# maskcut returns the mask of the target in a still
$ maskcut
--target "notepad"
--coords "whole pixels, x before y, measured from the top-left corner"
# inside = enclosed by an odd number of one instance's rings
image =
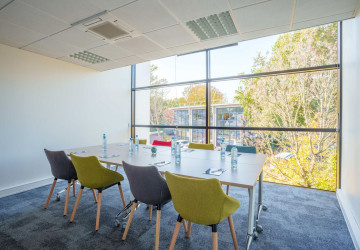
[[[237,157],[239,157],[241,154],[242,153],[237,153]],[[226,155],[231,157],[231,153],[229,153]]]
[[[150,164],[148,165],[150,165],[158,167],[162,167],[163,166],[172,163],[169,161],[159,161],[161,162],[157,162]]]
[[[211,168],[210,168],[208,169],[204,172],[202,173],[204,174],[208,174],[212,175],[219,176],[224,172],[227,170],[223,169],[219,168],[221,169]]]
[[[84,151],[69,152],[72,154],[78,154],[85,153],[88,151],[82,150]]]
[[[107,159],[105,158],[111,158],[118,157],[121,155],[117,155],[113,154],[111,155],[103,155],[98,157],[103,158]]]

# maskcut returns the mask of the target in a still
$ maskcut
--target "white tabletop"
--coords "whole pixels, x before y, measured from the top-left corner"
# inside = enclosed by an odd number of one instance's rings
[[[76,152],[76,155],[83,156],[89,156],[93,155],[98,157],[101,162],[114,165],[122,165],[122,160],[130,164],[142,166],[147,166],[161,161],[172,162],[157,169],[162,173],[166,171],[184,176],[196,178],[217,178],[223,184],[248,188],[252,188],[255,186],[257,179],[261,172],[267,156],[263,154],[254,154],[242,153],[238,158],[238,167],[232,170],[231,166],[230,157],[227,152],[224,160],[221,160],[219,151],[205,150],[196,149],[190,152],[183,151],[181,154],[181,164],[175,164],[175,158],[171,155],[171,151],[170,147],[157,146],[157,153],[154,157],[150,151],[151,146],[139,145],[139,149],[135,150],[133,154],[129,154],[128,144],[124,143],[116,143],[112,144],[108,144],[107,155],[113,156],[109,158],[102,158],[102,146],[97,146],[85,147],[65,150],[66,153]],[[223,169],[227,170],[219,176],[202,173],[209,168]]]

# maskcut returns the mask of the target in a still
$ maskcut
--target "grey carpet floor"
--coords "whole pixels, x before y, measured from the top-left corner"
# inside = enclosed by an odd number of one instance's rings
[[[59,182],[56,187],[47,211],[43,209],[51,185],[49,185],[0,199],[0,249],[154,249],[156,211],[153,211],[153,221],[148,221],[148,211],[145,205],[140,206],[135,213],[126,241],[121,240],[124,229],[114,226],[114,217],[122,207],[119,191],[116,186],[109,188],[103,192],[100,224],[100,230],[95,232],[96,205],[93,199],[91,191],[87,189],[83,193],[74,222],[70,224],[69,220],[76,198],[71,196],[69,203],[68,217],[63,216],[65,193],[62,193],[60,202],[55,200],[56,192],[66,186],[67,182]],[[354,249],[352,242],[338,203],[335,193],[264,183],[264,202],[269,209],[261,214],[260,223],[264,229],[257,240],[253,242],[252,249]],[[235,213],[233,217],[239,248],[244,250],[246,243],[248,201],[248,194],[246,189],[231,187],[230,195],[240,200],[241,206]],[[211,228],[207,226],[193,225],[190,239],[185,238],[184,228],[181,228],[176,244],[175,249],[211,249]],[[177,217],[176,213],[171,202],[163,207],[161,219],[160,244],[160,249],[168,249]],[[223,220],[218,226],[219,249],[233,249],[232,240],[227,220]],[[129,201],[129,185],[125,179],[123,186],[125,197]]]

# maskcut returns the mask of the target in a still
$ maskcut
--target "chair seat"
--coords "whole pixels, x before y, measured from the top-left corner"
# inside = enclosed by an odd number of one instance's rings
[[[229,197],[226,197],[223,208],[220,218],[218,222],[219,223],[234,213],[240,206],[240,202],[236,199],[228,196]]]
[[[121,174],[114,171],[111,171],[114,173],[108,174],[110,175],[106,174],[103,176],[102,185],[101,187],[91,187],[96,189],[109,187],[118,183],[124,180],[124,178]]]

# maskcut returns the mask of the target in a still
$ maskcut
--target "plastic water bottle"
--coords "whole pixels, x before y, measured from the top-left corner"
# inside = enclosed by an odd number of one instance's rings
[[[106,135],[104,132],[103,137],[103,141],[102,148],[104,154],[107,150],[107,142]]]
[[[136,135],[135,142],[135,149],[138,150],[139,148],[139,140],[138,135]]]
[[[171,142],[171,155],[175,155],[175,151],[176,145],[175,137],[172,137]]]
[[[236,168],[237,168],[237,157],[238,157],[237,155],[238,151],[237,153],[237,148],[234,144],[231,150],[231,165],[233,169]]]
[[[130,138],[129,143],[129,153],[131,154],[133,151],[133,140],[134,139]]]
[[[178,142],[176,143],[175,156],[175,160],[176,164],[179,164],[181,160],[181,149],[180,142]]]
[[[222,141],[220,145],[221,149],[220,153],[221,157],[221,159],[225,159],[226,144],[225,143],[223,138]]]

